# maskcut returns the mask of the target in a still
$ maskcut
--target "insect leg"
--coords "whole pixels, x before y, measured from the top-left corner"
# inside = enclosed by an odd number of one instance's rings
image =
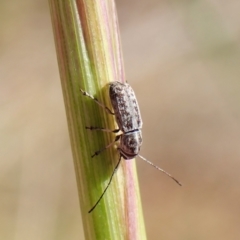
[[[91,127],[85,127],[86,129],[93,130],[97,130],[107,132],[111,132],[116,133],[120,131],[120,129],[110,130],[112,129],[107,129],[100,127],[95,127],[89,126]]]
[[[95,152],[91,157],[93,158],[93,157],[98,155],[105,150],[115,144],[115,142],[119,140],[121,136],[122,135],[118,135],[116,136],[114,141],[103,148]]]
[[[105,109],[109,114],[115,115],[109,108],[102,103],[96,98],[91,95],[85,91],[81,89],[80,90],[84,96],[86,96],[90,98],[95,101],[98,105]]]
[[[101,196],[100,196],[98,200],[94,205],[89,211],[88,213],[91,213],[95,208],[98,204],[104,195],[110,185],[114,175],[116,172],[120,164],[121,160],[121,154],[118,162],[115,168],[114,169],[109,181]]]

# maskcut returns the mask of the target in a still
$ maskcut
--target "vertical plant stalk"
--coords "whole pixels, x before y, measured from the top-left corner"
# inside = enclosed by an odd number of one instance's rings
[[[96,203],[106,186],[119,158],[119,154],[115,148],[108,149],[95,158],[90,158],[93,153],[114,140],[115,135],[85,130],[85,126],[95,126],[116,129],[116,124],[113,116],[108,114],[93,101],[83,96],[80,91],[80,87],[110,107],[107,84],[112,81],[124,81],[124,73],[122,55],[119,38],[119,31],[114,0],[49,0],[56,47],[60,74],[68,123],[76,175],[81,211],[84,228],[85,238],[90,240],[112,239],[110,240],[126,239],[130,240],[137,239],[146,239],[144,224],[141,207],[140,198],[135,165],[135,161],[122,161],[120,166],[108,190],[99,204],[91,214],[87,211]]]

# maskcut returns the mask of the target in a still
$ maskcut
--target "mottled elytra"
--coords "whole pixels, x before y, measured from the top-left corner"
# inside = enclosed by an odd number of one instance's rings
[[[95,152],[91,157],[98,155],[103,151],[112,146],[119,140],[119,143],[117,149],[120,153],[120,157],[118,162],[115,168],[105,189],[102,194],[94,205],[89,211],[89,213],[93,211],[100,201],[104,195],[110,184],[114,175],[117,170],[120,164],[122,156],[126,160],[130,160],[138,156],[143,160],[164,173],[174,180],[178,184],[181,186],[181,183],[168,173],[162,169],[146,159],[139,154],[142,143],[142,133],[140,129],[142,128],[142,121],[138,103],[135,94],[133,90],[129,84],[116,81],[110,83],[109,91],[109,95],[113,110],[113,112],[106,106],[100,102],[97,99],[81,89],[82,94],[94,100],[97,104],[103,108],[110,114],[114,115],[116,119],[119,129],[112,130],[100,127],[86,127],[86,129],[93,130],[97,130],[116,133],[121,132],[120,134],[116,135],[114,141],[103,148]]]

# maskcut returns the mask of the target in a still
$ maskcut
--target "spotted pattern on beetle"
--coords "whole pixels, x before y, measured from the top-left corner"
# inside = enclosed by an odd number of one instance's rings
[[[104,195],[110,184],[114,175],[117,170],[120,164],[122,156],[126,160],[130,160],[138,156],[152,166],[166,174],[181,186],[181,183],[168,173],[145,158],[140,155],[139,154],[142,143],[142,134],[141,130],[142,126],[142,120],[138,103],[135,94],[133,90],[129,84],[116,81],[109,84],[109,95],[112,106],[114,112],[113,112],[96,98],[92,96],[88,93],[81,89],[82,94],[94,100],[97,104],[103,108],[109,113],[114,115],[119,129],[112,130],[101,127],[86,127],[86,129],[93,130],[97,130],[109,132],[117,133],[121,130],[122,133],[116,136],[114,141],[103,148],[95,152],[92,156],[93,157],[97,156],[103,151],[112,146],[118,141],[120,140],[117,149],[120,153],[120,157],[118,162],[115,168],[105,189],[102,194],[94,205],[89,211],[89,213],[93,211],[100,201]]]
[[[135,130],[141,129],[142,127],[142,120],[138,103],[134,92],[130,85],[126,83],[124,84],[123,84],[119,82],[112,82],[114,83],[110,83],[109,94],[113,109],[116,116],[116,120],[119,127],[122,132],[126,133]]]

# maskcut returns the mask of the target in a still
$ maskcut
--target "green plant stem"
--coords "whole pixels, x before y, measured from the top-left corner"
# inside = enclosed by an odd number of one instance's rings
[[[113,146],[94,158],[90,158],[93,153],[114,140],[114,134],[97,131],[87,131],[84,126],[94,126],[115,129],[116,124],[112,115],[108,114],[93,101],[83,96],[80,91],[80,87],[110,107],[107,84],[111,81],[124,81],[124,75],[122,55],[119,40],[119,34],[116,11],[114,1],[110,0],[49,0],[59,67],[70,136],[76,175],[81,211],[84,228],[85,238],[90,240],[146,239],[144,224],[141,207],[140,198],[135,165],[135,161],[122,161],[118,170],[108,190],[99,204],[93,212],[89,214],[88,211],[99,198],[106,186],[119,158],[119,154]]]

